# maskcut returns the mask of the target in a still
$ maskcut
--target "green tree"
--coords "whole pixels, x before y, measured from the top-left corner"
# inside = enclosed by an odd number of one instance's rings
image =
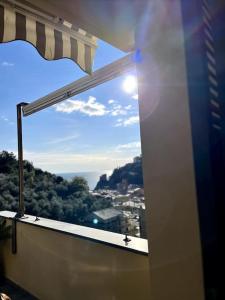
[[[69,189],[70,193],[81,192],[87,192],[89,191],[89,187],[87,181],[82,177],[77,176],[73,178],[69,185]]]
[[[105,208],[111,206],[110,202],[103,199],[97,199],[89,193],[89,189],[87,181],[81,177],[74,177],[72,181],[68,181],[59,176],[35,168],[32,163],[25,161],[24,164],[24,173],[25,185],[24,189],[25,209],[27,214],[73,223],[84,224],[85,217],[94,210]],[[18,207],[19,192],[18,185],[18,162],[14,154],[3,151],[0,154],[1,169],[0,170],[0,209],[17,211]]]

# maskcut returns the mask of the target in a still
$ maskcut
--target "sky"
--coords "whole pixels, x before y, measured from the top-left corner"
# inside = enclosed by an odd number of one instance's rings
[[[80,172],[111,170],[128,162],[141,153],[140,144],[140,136],[137,89],[132,81],[135,74],[127,74],[73,97],[54,106],[27,117],[23,118],[24,159],[33,162],[34,166],[55,173]],[[34,47],[25,42],[18,41],[0,44],[0,93],[1,97],[0,118],[0,151],[7,150],[17,153],[16,119],[16,104],[20,102],[31,102],[69,83],[86,75],[74,62],[68,59],[62,59],[55,61],[47,61],[40,56]],[[125,53],[100,40],[99,40],[94,63],[94,70],[99,68],[126,55]]]

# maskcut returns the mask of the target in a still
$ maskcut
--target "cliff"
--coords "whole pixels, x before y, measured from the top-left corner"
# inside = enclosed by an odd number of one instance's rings
[[[137,156],[139,157],[135,157],[132,163],[129,163],[121,167],[115,168],[111,176],[108,179],[106,174],[103,174],[100,178],[95,188],[95,190],[102,189],[117,189],[118,184],[122,183],[123,182],[127,182],[127,184],[132,184],[137,185],[142,187],[143,185],[142,161],[142,156]]]

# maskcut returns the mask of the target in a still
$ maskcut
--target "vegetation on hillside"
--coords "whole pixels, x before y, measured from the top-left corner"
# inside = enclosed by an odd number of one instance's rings
[[[70,181],[65,180],[60,176],[58,176],[34,167],[31,162],[25,161],[24,164],[24,172],[25,186],[24,193],[26,212],[28,214],[78,224],[83,224],[86,217],[90,212],[101,209],[112,206],[110,200],[96,198],[89,193],[89,188],[86,180],[81,177],[75,177]],[[18,207],[19,184],[18,179],[18,162],[14,154],[3,150],[0,154],[0,210],[8,210],[17,211]]]
[[[121,183],[124,180],[126,180],[128,184],[132,184],[140,186],[143,186],[143,182],[142,163],[142,158],[140,155],[139,157],[135,157],[133,162],[125,165],[121,167],[116,168],[108,179],[107,178],[106,174],[102,175],[95,188],[95,190],[102,189],[115,189],[117,188],[117,184]]]

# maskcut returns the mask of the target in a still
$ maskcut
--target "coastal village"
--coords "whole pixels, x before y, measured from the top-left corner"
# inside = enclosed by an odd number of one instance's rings
[[[93,223],[92,226],[100,229],[107,230],[138,237],[143,238],[147,238],[145,226],[145,203],[144,190],[143,185],[137,184],[130,184],[128,179],[124,178],[118,183],[117,183],[113,189],[107,186],[108,179],[106,173],[100,177],[100,180],[95,189],[96,190],[91,191],[92,195],[98,198],[104,198],[111,201],[112,208],[108,208],[93,212],[89,217],[89,221]],[[141,157],[135,157],[133,163],[134,165],[141,164]],[[99,183],[106,183],[101,186]]]

